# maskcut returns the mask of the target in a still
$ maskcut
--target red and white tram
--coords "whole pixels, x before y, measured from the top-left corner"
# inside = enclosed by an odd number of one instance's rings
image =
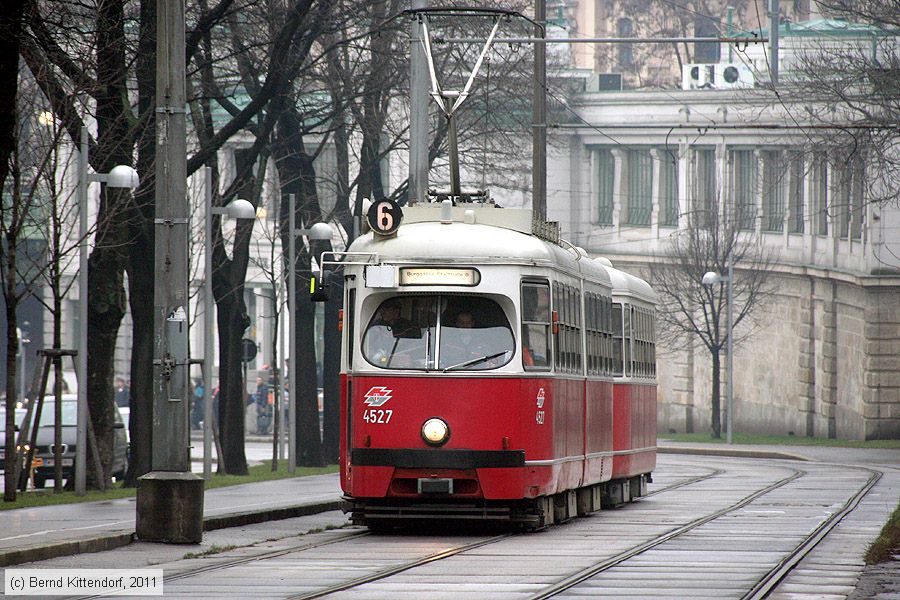
[[[538,527],[640,497],[655,465],[656,416],[653,339],[653,293],[647,283],[612,268],[607,261],[590,259],[582,250],[532,235],[532,212],[472,204],[452,207],[448,203],[405,207],[403,224],[389,237],[372,232],[358,238],[341,258],[345,285],[342,366],[341,486],[352,522],[374,526],[437,518],[498,520]]]

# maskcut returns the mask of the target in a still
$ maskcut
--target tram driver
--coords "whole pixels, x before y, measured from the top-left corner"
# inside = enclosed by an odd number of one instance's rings
[[[473,369],[477,370],[495,368],[506,363],[511,356],[511,337],[507,327],[479,323],[472,311],[463,307],[452,321],[454,325],[443,328],[440,359],[441,367],[448,370],[463,369]],[[500,309],[493,303],[485,303],[484,309]]]
[[[418,333],[418,329],[412,322],[401,315],[401,309],[400,300],[396,298],[391,298],[383,303],[380,308],[380,317],[372,324],[375,326],[382,326],[386,328],[394,338],[409,337],[419,337]]]
[[[448,371],[493,369],[507,364],[513,356],[513,337],[511,328],[503,310],[494,300],[482,297],[441,296],[436,293],[387,298],[378,308],[363,337],[362,350],[367,361],[374,366],[386,369],[435,369]]]
[[[377,366],[402,368],[412,366],[413,356],[424,356],[424,349],[419,350],[422,336],[421,329],[408,319],[402,316],[402,302],[400,298],[390,298],[382,303],[375,319],[368,328],[366,335],[366,347],[370,350],[366,353]]]

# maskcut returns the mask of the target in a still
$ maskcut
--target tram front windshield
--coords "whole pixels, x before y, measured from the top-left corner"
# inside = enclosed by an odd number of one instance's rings
[[[511,360],[514,348],[512,330],[502,308],[490,298],[469,296],[419,295],[389,298],[381,303],[365,331],[362,346],[364,356],[369,363],[383,369],[404,369],[454,371],[488,370],[503,366]]]

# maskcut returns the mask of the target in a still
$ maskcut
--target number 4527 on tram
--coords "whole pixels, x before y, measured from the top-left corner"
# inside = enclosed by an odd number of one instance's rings
[[[340,473],[345,508],[354,523],[377,527],[437,519],[505,521],[533,529],[626,502],[645,494],[656,459],[656,402],[653,291],[644,281],[617,270],[606,259],[590,259],[584,251],[546,235],[534,235],[531,210],[501,209],[482,204],[450,206],[449,201],[403,208],[390,203],[371,208],[369,221],[375,231],[359,237],[347,251],[322,260],[327,269],[342,266],[344,282]]]

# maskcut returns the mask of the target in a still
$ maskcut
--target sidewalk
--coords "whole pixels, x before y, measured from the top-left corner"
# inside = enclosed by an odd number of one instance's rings
[[[124,546],[132,541],[135,528],[135,498],[6,510],[0,513],[0,567],[84,552],[95,552]],[[312,514],[338,509],[340,505],[340,491],[337,473],[254,483],[213,489],[204,493],[204,531]]]
[[[112,549],[126,545],[132,541],[135,528],[135,498],[117,500],[0,511],[0,567],[67,555]],[[340,494],[338,473],[255,483],[214,489],[205,493],[204,508],[204,530],[212,530],[318,513],[338,509]],[[818,461],[866,466],[884,466],[894,470],[900,462],[900,450],[867,450],[821,447],[789,446],[754,446],[682,443],[659,440],[659,453],[696,454]]]

